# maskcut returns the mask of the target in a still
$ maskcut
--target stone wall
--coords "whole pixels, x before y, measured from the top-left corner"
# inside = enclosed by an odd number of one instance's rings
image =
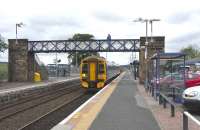
[[[34,57],[34,53],[29,52],[28,49],[28,39],[18,39],[16,43],[16,39],[9,39],[9,48],[8,73],[8,81],[11,82],[16,82],[16,81],[20,82],[33,81],[34,77],[34,72],[40,72],[41,74],[42,79],[48,79],[48,73],[43,73],[46,71],[41,71],[41,68],[36,61]]]
[[[27,61],[28,61],[28,40],[26,39],[19,39],[18,38],[17,43],[15,39],[9,39],[9,49],[8,72],[8,81],[12,82],[13,81],[28,81],[29,79],[28,73],[28,69],[29,65]]]
[[[144,48],[140,50],[139,57],[139,63],[140,61],[139,70],[140,70],[139,75],[139,79],[141,84],[143,84],[145,80],[146,74],[146,68],[147,70],[151,70],[153,69],[152,66],[153,68],[152,61],[150,59],[153,55],[154,54],[158,51],[160,51],[164,52],[165,46],[165,37],[163,36],[154,36],[152,41],[151,42],[151,37],[148,37],[148,42],[149,40],[147,48],[147,59],[145,59],[145,50]],[[146,39],[145,37],[140,37],[140,48],[145,45]],[[151,75],[152,71],[149,71],[149,75]]]

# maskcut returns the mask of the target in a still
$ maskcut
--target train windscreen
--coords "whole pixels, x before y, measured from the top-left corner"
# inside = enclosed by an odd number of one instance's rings
[[[82,73],[88,73],[88,64],[83,64],[82,67]]]
[[[104,64],[99,64],[99,73],[105,73],[104,66]]]

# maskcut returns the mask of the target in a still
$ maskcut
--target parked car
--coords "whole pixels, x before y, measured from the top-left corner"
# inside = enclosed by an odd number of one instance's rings
[[[182,95],[183,101],[184,106],[189,109],[194,110],[199,110],[200,108],[200,86],[194,86],[196,87],[192,87],[185,89]]]
[[[198,86],[200,85],[200,74],[194,73],[190,74],[189,74],[187,78],[186,76],[186,82],[185,83],[187,88],[191,87]]]
[[[200,85],[200,74],[194,73],[186,73],[185,76],[185,85],[184,82],[184,75],[180,73],[173,73],[171,74],[170,74],[160,79],[160,86],[170,86],[172,85],[178,87],[183,87],[181,88],[185,87],[187,88],[196,86]]]

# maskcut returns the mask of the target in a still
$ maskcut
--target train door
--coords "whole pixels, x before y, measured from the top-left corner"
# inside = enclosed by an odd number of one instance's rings
[[[90,81],[95,81],[96,79],[96,63],[95,62],[91,62],[90,65],[90,73],[89,71],[90,75]]]

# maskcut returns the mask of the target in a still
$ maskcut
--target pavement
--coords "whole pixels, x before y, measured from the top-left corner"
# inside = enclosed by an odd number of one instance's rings
[[[160,128],[157,122],[143,97],[138,90],[137,85],[132,78],[133,77],[129,74],[131,73],[126,73],[124,77],[121,80],[112,94],[103,107],[101,111],[93,122],[90,128],[90,130],[160,130]]]
[[[154,100],[156,99],[152,97],[151,94],[146,92],[144,86],[139,84],[139,81],[135,81],[136,85],[137,83],[137,87],[139,91],[139,92],[146,102],[150,111],[151,111],[156,120],[159,125],[161,129],[162,130],[183,130],[183,116],[182,111],[183,113],[183,109],[180,105],[175,108],[175,117],[171,117],[170,108],[169,104],[165,110],[162,105],[159,105],[158,101]],[[200,130],[200,126],[199,126],[196,124],[190,119],[189,118],[188,126],[189,130]]]
[[[175,109],[175,117],[171,117],[169,104],[165,110],[161,104],[160,106],[158,102],[150,94],[145,91],[144,85],[140,85],[138,80],[135,81],[132,75],[128,72],[122,79],[119,83],[114,91],[103,107],[101,111],[93,122],[91,126],[90,125],[90,130],[183,130],[183,109],[179,103]],[[188,126],[189,130],[200,130],[200,126],[199,126],[190,119],[188,119]],[[199,116],[194,116],[198,119],[199,119]]]
[[[130,72],[127,72],[122,74],[108,85],[105,87],[89,100],[86,102],[70,115],[53,128],[53,130],[114,130],[183,130],[183,118],[182,111],[184,110],[179,107],[175,109],[175,117],[171,117],[170,111],[170,107],[168,104],[166,109],[155,100],[149,93],[145,91],[144,86],[139,84],[138,80],[135,80]],[[189,119],[189,130],[200,130],[200,127]]]

